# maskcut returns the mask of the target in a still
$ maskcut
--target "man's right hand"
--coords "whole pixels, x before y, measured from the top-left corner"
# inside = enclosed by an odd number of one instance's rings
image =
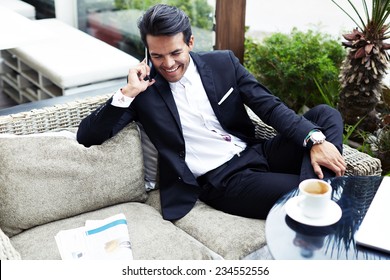
[[[123,95],[133,98],[137,96],[140,93],[146,90],[147,88],[155,83],[154,79],[150,80],[146,79],[145,81],[145,78],[150,75],[150,67],[146,64],[146,60],[144,60],[137,65],[129,70],[128,78],[128,82],[121,90]]]

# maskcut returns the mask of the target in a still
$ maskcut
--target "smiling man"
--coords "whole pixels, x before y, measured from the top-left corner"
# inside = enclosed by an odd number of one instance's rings
[[[321,178],[344,175],[345,164],[342,154],[342,138],[343,126],[340,114],[335,109],[322,105],[313,108],[303,116],[297,115],[255,79],[240,63],[231,51],[218,51],[199,53],[192,52],[195,41],[187,14],[175,7],[159,4],[148,9],[138,23],[142,39],[150,54],[152,69],[145,60],[129,70],[128,82],[103,105],[81,122],[78,132],[78,141],[86,146],[99,145],[114,135],[133,120],[139,122],[158,151],[159,182],[163,217],[169,220],[176,220],[187,214],[199,199],[213,207],[231,214],[264,219],[277,199],[282,195],[298,185],[301,180],[309,178]],[[278,130],[278,135],[268,141],[261,141],[255,138],[255,129],[247,113],[246,105],[266,123]]]

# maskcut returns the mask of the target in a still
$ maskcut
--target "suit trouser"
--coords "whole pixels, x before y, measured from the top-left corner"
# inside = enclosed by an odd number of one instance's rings
[[[269,211],[278,199],[284,194],[297,187],[300,181],[309,178],[317,178],[311,165],[309,150],[292,142],[280,135],[278,135],[266,142],[248,147],[240,156],[234,156],[230,161],[198,178],[198,182],[204,189],[200,196],[200,200],[219,210],[232,214],[247,217],[265,219]],[[308,119],[320,127],[321,131],[326,135],[327,141],[332,142],[342,154],[342,144],[343,122],[338,111],[326,105],[320,105],[313,108],[304,115]],[[334,173],[327,169],[323,168],[324,177],[334,177]]]

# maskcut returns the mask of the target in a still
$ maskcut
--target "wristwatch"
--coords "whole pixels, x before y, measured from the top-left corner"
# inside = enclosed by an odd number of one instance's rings
[[[317,130],[312,130],[308,135],[305,140],[306,147],[310,149],[313,145],[315,145],[323,143],[325,141],[326,137],[321,131]]]

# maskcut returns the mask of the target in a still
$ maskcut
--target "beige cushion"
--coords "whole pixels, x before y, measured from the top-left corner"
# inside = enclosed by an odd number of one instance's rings
[[[259,250],[264,249],[266,244],[265,233],[265,220],[252,219],[228,214],[213,208],[200,201],[198,201],[190,212],[185,216],[173,224],[183,230],[225,259],[234,260],[247,258],[256,253],[259,254]],[[158,211],[161,211],[159,189],[150,192],[146,203]]]
[[[148,205],[141,203],[132,202],[128,203],[120,204],[67,219],[54,222],[36,227],[21,233],[11,238],[12,243],[21,255],[22,259],[37,260],[46,260],[60,259],[60,255],[58,251],[54,236],[61,230],[79,227],[84,225],[86,220],[91,219],[103,219],[122,212],[126,217],[128,225],[129,236],[132,246],[133,256],[135,260],[175,260],[210,259],[218,258],[218,256],[207,248],[175,226],[170,222],[162,219],[160,213]]]
[[[265,220],[251,219],[228,214],[217,210],[209,206],[202,202],[198,201],[195,206],[185,217],[175,222],[175,225],[180,228],[212,250],[221,256],[225,259],[232,260],[242,259],[262,248],[266,245],[265,232]]]
[[[67,137],[60,133],[40,134],[21,136],[0,136],[0,227],[10,237],[32,227],[53,221],[124,202],[135,201],[145,201],[147,196],[144,185],[143,162],[139,134],[135,124],[130,124],[114,137],[99,145],[87,148],[77,143],[74,137]]]
[[[157,150],[153,144],[144,130],[142,125],[138,122],[139,131],[140,129],[141,140],[143,152],[144,165],[145,181],[145,186],[147,191],[153,190],[158,188],[157,180],[158,172],[158,154]]]

